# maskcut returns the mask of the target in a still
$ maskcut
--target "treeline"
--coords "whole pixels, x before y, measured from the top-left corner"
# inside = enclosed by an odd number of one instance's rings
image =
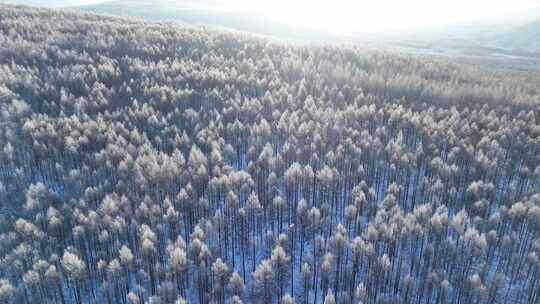
[[[540,299],[540,116],[539,79],[532,75],[485,71],[477,67],[343,47],[291,45],[245,35],[84,14],[0,5],[0,303],[372,303],[538,303]]]

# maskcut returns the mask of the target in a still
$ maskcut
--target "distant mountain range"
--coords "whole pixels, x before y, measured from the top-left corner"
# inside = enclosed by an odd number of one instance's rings
[[[460,60],[497,66],[503,65],[526,70],[540,70],[540,8],[520,12],[477,22],[457,24],[413,31],[393,33],[352,33],[338,35],[286,25],[267,18],[236,10],[229,9],[219,1],[211,0],[196,1],[192,0],[175,1],[169,0],[112,0],[98,4],[74,7],[75,9],[101,13],[142,18],[154,21],[171,21],[186,25],[204,25],[282,38],[315,42],[350,43],[368,47],[394,50],[418,54],[452,57]]]
[[[395,33],[369,34],[355,34],[349,35],[357,40],[364,41],[376,41],[390,43],[402,43],[404,42],[426,44],[441,43],[446,46],[451,45],[459,45],[463,44],[481,46],[489,48],[499,48],[508,51],[513,51],[531,54],[536,53],[540,56],[540,7],[525,11],[475,22],[456,24],[412,31]]]
[[[526,51],[540,53],[540,19],[517,27],[494,37],[493,36],[492,42],[496,45],[504,48],[508,47],[522,51]]]

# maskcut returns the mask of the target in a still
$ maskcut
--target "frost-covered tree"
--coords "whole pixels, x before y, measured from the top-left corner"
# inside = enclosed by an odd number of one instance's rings
[[[76,303],[82,303],[82,296],[81,292],[82,286],[86,273],[86,266],[84,263],[76,254],[66,251],[62,257],[61,263],[64,270],[66,274],[70,280],[75,286],[75,299]]]

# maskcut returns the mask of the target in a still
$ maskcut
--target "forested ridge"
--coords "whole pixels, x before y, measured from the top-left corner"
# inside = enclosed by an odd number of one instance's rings
[[[350,47],[298,45],[242,34],[88,14],[0,5],[0,303],[235,303],[540,303],[540,79],[534,74],[499,72],[440,60],[377,52]]]

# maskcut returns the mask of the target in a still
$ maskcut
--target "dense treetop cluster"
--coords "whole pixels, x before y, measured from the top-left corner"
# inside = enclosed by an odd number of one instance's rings
[[[439,60],[388,54],[345,47],[293,45],[235,33],[144,22],[97,15],[34,9],[0,5],[0,303],[486,303],[538,303],[540,296],[540,80],[536,75],[487,71],[474,66],[458,65]]]

